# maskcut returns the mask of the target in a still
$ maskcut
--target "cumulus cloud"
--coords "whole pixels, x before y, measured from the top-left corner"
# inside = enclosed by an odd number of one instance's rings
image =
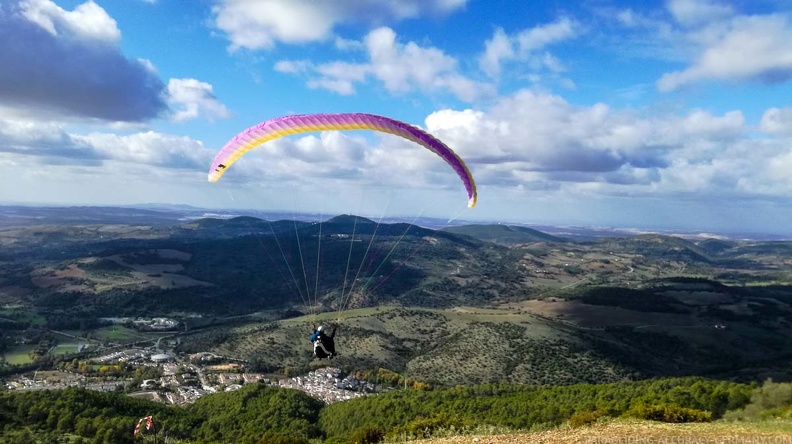
[[[691,33],[688,37],[689,44],[699,45],[700,50],[690,66],[683,70],[667,73],[658,80],[657,87],[660,91],[671,91],[693,83],[705,80],[736,81],[755,81],[769,83],[777,83],[786,81],[792,78],[792,46],[788,44],[792,39],[792,25],[787,17],[780,15],[757,15],[753,16],[736,16],[724,23],[717,23]]]
[[[372,78],[382,82],[385,89],[394,94],[402,94],[417,90],[428,93],[449,92],[464,101],[472,101],[480,98],[494,95],[496,89],[490,84],[476,81],[460,74],[457,60],[437,48],[421,46],[414,42],[399,43],[396,34],[391,28],[382,27],[371,31],[365,38],[362,46],[365,50],[368,61],[364,63],[353,63],[337,61],[319,64],[298,60],[291,61],[285,60],[277,62],[275,66],[276,71],[296,74],[309,73],[308,86],[312,88],[323,88],[345,95],[354,94],[356,85]]]
[[[244,0],[218,0],[213,9],[215,26],[226,33],[231,43],[231,49],[250,49],[254,50],[271,48],[278,42],[294,44],[322,40],[330,37],[335,26],[346,23],[363,22],[379,23],[413,18],[429,14],[447,14],[465,7],[467,0],[335,0],[331,2],[307,0],[266,0],[255,2]]]
[[[0,119],[0,152],[23,156],[33,156],[46,163],[70,163],[81,164],[87,162],[97,165],[104,156],[92,147],[76,140],[63,129],[62,125],[55,123],[13,119]]]
[[[526,29],[508,36],[503,29],[499,28],[495,30],[492,38],[485,42],[485,49],[479,60],[479,64],[482,70],[492,77],[500,76],[502,62],[515,60],[530,61],[534,64],[555,71],[562,71],[562,67],[555,57],[543,50],[549,46],[576,37],[580,32],[580,25],[568,18],[564,17],[552,23]]]
[[[441,109],[427,116],[424,126],[466,160],[477,181],[482,197],[495,194],[535,195],[632,196],[783,196],[792,191],[792,181],[787,173],[792,162],[787,135],[791,120],[787,109],[767,109],[761,126],[768,136],[757,139],[748,129],[743,115],[738,111],[715,114],[700,109],[681,114],[646,115],[636,110],[614,109],[601,103],[590,106],[573,105],[560,96],[524,89],[501,99],[486,109]],[[459,181],[437,156],[411,142],[388,134],[331,131],[270,141],[265,150],[252,150],[233,166],[234,171],[222,180],[235,190],[264,183],[304,189],[395,189],[400,187],[417,192],[459,191]],[[83,174],[106,174],[108,170],[126,177],[142,177],[160,180],[179,174],[202,177],[215,151],[188,137],[164,134],[150,131],[123,135],[103,133],[73,134],[60,124],[0,118],[0,167],[6,162],[81,168]]]
[[[448,110],[436,112],[426,119],[427,128],[439,135],[459,152],[461,156],[475,163],[499,164],[509,162],[517,162],[520,169],[535,171],[574,171],[599,172],[616,170],[625,161],[625,152],[607,143],[601,143],[596,139],[606,137],[609,112],[607,106],[600,104],[593,107],[575,108],[560,97],[523,90],[513,96],[505,98],[487,112],[454,111]],[[532,122],[528,126],[519,122]],[[486,146],[488,150],[482,151],[481,146]]]
[[[89,2],[79,5],[72,11],[65,11],[50,0],[27,0],[19,2],[19,14],[31,22],[41,27],[54,36],[63,35],[72,35],[80,39],[114,42],[120,40],[120,33],[114,20],[100,7],[93,2]]]
[[[445,142],[467,161],[482,190],[497,188],[511,191],[546,189],[573,191],[581,194],[616,195],[622,194],[662,196],[699,194],[713,196],[765,195],[779,196],[792,191],[792,181],[777,174],[788,166],[791,159],[788,142],[781,138],[756,139],[751,133],[741,112],[731,111],[719,115],[702,110],[692,110],[683,115],[669,114],[646,115],[634,110],[613,109],[603,104],[588,106],[572,105],[561,97],[524,89],[503,99],[487,110],[439,110],[428,116],[425,123],[427,129]],[[783,110],[771,109],[765,113],[768,130],[789,129],[789,122]]]
[[[487,86],[469,79],[459,74],[457,61],[436,48],[424,48],[413,42],[401,44],[396,41],[396,34],[389,28],[378,28],[368,34],[365,40],[370,60],[370,68],[373,76],[382,81],[386,89],[392,92],[406,92],[412,89],[412,84],[416,84],[419,88],[427,91],[448,90],[463,100],[470,101],[484,93],[491,92]]]
[[[30,156],[40,163],[50,164],[90,166],[102,166],[108,161],[116,161],[131,165],[140,165],[168,169],[190,169],[201,170],[210,162],[212,155],[201,143],[188,137],[164,134],[150,131],[125,135],[96,132],[84,135],[70,133],[64,125],[57,123],[10,119],[0,119],[0,153],[8,153],[19,157]]]
[[[164,85],[147,63],[126,58],[120,51],[118,44],[120,33],[114,20],[100,7],[91,1],[78,6],[72,11],[63,10],[49,0],[30,0],[0,5],[0,74],[0,101],[6,106],[21,109],[36,109],[36,113],[47,113],[115,121],[137,122],[155,118],[168,109],[163,96]]]
[[[792,136],[792,108],[788,107],[779,109],[774,107],[766,110],[761,119],[760,128],[763,132],[770,134],[789,136]]]
[[[178,136],[149,131],[127,135],[120,135],[108,133],[92,133],[87,135],[72,136],[77,143],[89,146],[106,159],[170,169],[187,169],[201,171],[210,161],[210,151],[204,148],[200,142],[185,136]]]
[[[171,119],[177,122],[182,122],[204,116],[211,120],[218,118],[226,118],[230,117],[230,111],[213,95],[213,88],[211,84],[190,78],[186,79],[170,79],[168,83],[168,93],[169,101],[173,106],[175,112]]]
[[[681,120],[681,128],[686,136],[697,137],[705,137],[717,140],[734,137],[740,135],[744,130],[744,117],[740,111],[732,111],[725,113],[722,117],[714,116],[708,112],[700,110],[692,110],[688,115]]]
[[[515,51],[512,43],[509,37],[502,28],[497,28],[491,38],[485,42],[485,50],[479,60],[479,64],[482,70],[492,77],[496,77],[500,75],[501,67],[501,61],[505,59],[513,59],[515,55]]]

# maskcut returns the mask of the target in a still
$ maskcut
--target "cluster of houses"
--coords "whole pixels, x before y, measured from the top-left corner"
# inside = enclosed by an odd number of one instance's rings
[[[85,375],[68,371],[40,371],[7,381],[5,385],[8,390],[38,390],[77,387],[100,391],[126,391],[132,396],[178,405],[191,403],[203,396],[219,392],[238,390],[246,384],[265,383],[300,390],[327,403],[338,402],[366,395],[377,391],[373,385],[350,376],[345,377],[340,369],[331,367],[319,369],[302,376],[286,379],[272,380],[260,373],[247,373],[239,363],[205,365],[223,358],[207,353],[192,355],[183,360],[164,352],[132,348],[92,358],[92,362],[105,365],[120,363],[131,363],[137,367],[158,367],[162,376],[155,379],[146,379],[132,388],[132,378],[109,378]]]
[[[105,318],[100,318],[100,321],[106,322],[112,324],[130,324],[140,329],[160,331],[166,331],[175,330],[179,325],[179,321],[171,318],[159,317],[151,318],[108,317]]]

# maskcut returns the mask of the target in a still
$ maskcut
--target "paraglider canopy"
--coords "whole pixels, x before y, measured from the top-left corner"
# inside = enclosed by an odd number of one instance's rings
[[[477,189],[472,175],[462,159],[443,142],[419,128],[387,117],[362,113],[344,113],[340,114],[314,114],[285,116],[265,121],[238,134],[225,145],[216,156],[209,170],[208,178],[209,182],[216,182],[236,160],[250,150],[264,143],[287,135],[318,131],[339,130],[373,130],[397,135],[418,144],[435,153],[451,166],[462,181],[468,196],[468,207],[474,207],[477,202]]]

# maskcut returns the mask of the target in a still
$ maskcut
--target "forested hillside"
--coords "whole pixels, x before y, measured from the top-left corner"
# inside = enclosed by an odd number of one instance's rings
[[[167,407],[161,404],[133,399],[120,394],[98,393],[76,388],[61,390],[0,394],[1,440],[11,443],[31,443],[35,438],[51,441],[62,435],[74,435],[75,441],[112,444],[135,442],[132,432],[138,419],[149,415],[153,416],[153,428],[142,432],[143,436],[169,437],[177,442],[207,443],[211,442],[240,443],[376,442],[386,435],[408,437],[432,436],[433,432],[453,428],[460,431],[489,427],[505,430],[524,430],[552,427],[568,422],[578,426],[600,418],[623,416],[673,422],[711,421],[728,415],[757,419],[762,411],[769,417],[789,415],[792,392],[790,385],[766,383],[764,387],[698,378],[682,378],[599,385],[578,385],[552,387],[494,384],[431,390],[421,389],[395,390],[380,395],[327,405],[295,390],[270,387],[264,384],[252,384],[234,392],[209,395],[187,408]]]

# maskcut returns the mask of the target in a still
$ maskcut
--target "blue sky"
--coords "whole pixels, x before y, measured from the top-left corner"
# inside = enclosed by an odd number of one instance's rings
[[[214,208],[243,208],[398,216],[428,216],[535,224],[562,224],[792,235],[792,44],[792,5],[788,2],[756,0],[581,1],[453,0],[292,0],[100,1],[0,0],[0,203],[115,205],[160,202]],[[365,112],[390,116],[429,130],[465,159],[479,185],[479,206],[468,211],[464,190],[452,170],[430,152],[395,137],[366,132],[318,133],[279,139],[246,154],[216,185],[205,181],[212,158],[235,133],[268,119],[292,113]]]

